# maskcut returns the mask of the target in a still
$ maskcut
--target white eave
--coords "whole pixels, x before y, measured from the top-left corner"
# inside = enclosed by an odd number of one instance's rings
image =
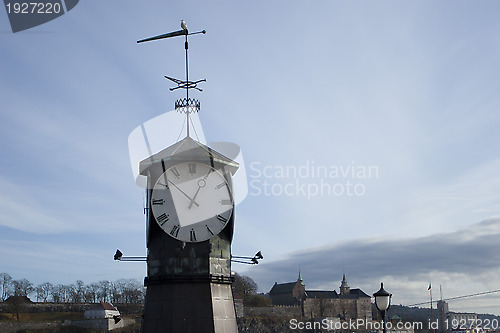
[[[239,167],[239,164],[205,145],[189,137],[187,137],[182,140],[167,148],[145,159],[139,163],[139,173],[142,175],[147,175],[149,168],[162,162],[169,164],[172,161],[192,161],[203,162],[217,168],[223,167],[228,168],[233,176]]]

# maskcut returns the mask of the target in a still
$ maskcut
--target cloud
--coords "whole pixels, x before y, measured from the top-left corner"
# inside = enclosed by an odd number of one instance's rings
[[[463,294],[473,290],[484,291],[484,288],[500,289],[500,285],[493,283],[491,279],[500,271],[500,241],[500,217],[494,217],[457,231],[416,238],[385,239],[379,238],[354,239],[337,244],[294,252],[281,259],[265,262],[245,273],[254,278],[263,291],[268,291],[274,282],[287,282],[295,280],[300,269],[308,289],[337,289],[343,272],[347,273],[352,287],[366,288],[365,292],[369,293],[375,290],[379,281],[384,281],[402,303],[409,304],[426,300],[426,287],[431,280],[438,284],[449,283],[450,291]],[[454,283],[458,281],[467,282],[460,288]]]
[[[49,207],[45,206],[37,198],[44,197],[43,191],[35,190],[30,188],[26,189],[12,182],[4,177],[0,177],[0,185],[3,190],[0,194],[0,225],[24,231],[31,232],[47,233],[65,231],[74,229],[69,220],[65,220],[55,217],[55,212]]]
[[[420,235],[428,234],[468,224],[472,221],[482,220],[498,213],[499,209],[500,177],[498,173],[500,166],[500,159],[493,159],[476,165],[447,182],[441,180],[437,183],[422,189],[413,191],[409,198],[411,204],[402,219],[412,226],[410,231]]]
[[[0,272],[7,272],[15,279],[21,279],[25,278],[36,285],[46,281],[55,284],[62,283],[67,284],[72,283],[79,279],[87,283],[95,282],[103,279],[114,280],[124,277],[141,279],[145,273],[145,264],[129,265],[116,262],[112,259],[115,248],[111,242],[102,241],[93,243],[89,241],[81,242],[69,241],[59,241],[55,243],[48,240],[10,240],[0,239],[0,251],[2,255],[2,265]],[[88,246],[81,246],[83,242]]]

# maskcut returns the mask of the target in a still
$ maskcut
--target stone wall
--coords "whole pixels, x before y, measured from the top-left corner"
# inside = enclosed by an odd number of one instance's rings
[[[124,327],[135,323],[138,319],[124,318],[115,324],[113,319],[102,319],[76,320],[67,320],[63,322],[0,322],[0,332],[5,333],[14,333],[20,330],[52,329],[56,330],[59,327],[66,327],[69,333],[71,330],[71,326],[73,326],[91,329],[97,329],[106,331]]]
[[[27,304],[23,304],[20,308],[22,313],[30,313],[53,312],[83,312],[88,309],[96,303],[29,303]],[[144,305],[142,304],[114,304],[120,312],[120,314],[125,315],[135,313],[142,313]],[[5,313],[12,312],[12,305],[7,304],[3,302],[0,302],[0,313]]]
[[[112,330],[117,328],[121,328],[129,325],[135,323],[135,319],[125,318],[121,319],[116,325],[114,321],[111,317],[110,319],[99,319],[77,320],[72,320],[70,323],[71,326],[93,329],[105,330],[106,331]]]
[[[262,319],[258,319],[238,318],[238,333],[263,333],[286,332],[311,332],[310,330],[306,331],[297,329],[292,331],[290,328],[290,321],[282,319],[280,320],[275,320],[267,318]]]
[[[67,326],[69,323],[53,322],[0,322],[0,332],[5,333],[14,333],[20,330],[46,329],[53,329],[60,326]]]
[[[271,307],[244,307],[245,318],[258,318],[256,317],[265,318],[302,318],[301,310],[301,306],[273,306]]]

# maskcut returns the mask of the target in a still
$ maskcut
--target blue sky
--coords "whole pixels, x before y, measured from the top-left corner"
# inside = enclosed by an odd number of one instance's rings
[[[232,2],[228,1],[168,3],[106,0],[80,2],[73,10],[59,18],[33,29],[12,34],[5,11],[0,14],[0,270],[18,279],[26,278],[33,282],[72,283],[80,278],[87,283],[104,279],[143,278],[146,270],[143,263],[113,263],[112,253],[119,247],[126,255],[146,255],[142,189],[135,185],[128,154],[127,137],[140,124],[172,110],[176,99],[183,94],[167,91],[173,85],[162,76],[184,77],[183,38],[137,45],[135,40],[179,29],[180,19],[186,20],[191,31],[206,29],[208,34],[190,38],[190,79],[208,79],[196,96],[203,105],[199,115],[207,142],[224,141],[237,143],[242,149],[250,189],[247,198],[237,207],[233,254],[246,256],[262,249],[265,258],[259,266],[236,266],[232,268],[255,279],[262,291],[268,291],[274,282],[294,281],[300,268],[308,288],[338,288],[344,271],[351,286],[372,294],[382,279],[397,303],[412,304],[428,300],[427,284],[442,285],[444,298],[499,289],[498,237],[486,237],[500,234],[499,78],[500,28],[497,15],[500,5],[494,1],[432,1],[404,2],[396,1]],[[449,304],[452,310],[500,313],[497,296]],[[312,176],[313,166],[330,170],[376,167],[376,175]],[[280,170],[298,170],[302,167],[310,171],[308,177],[281,176]],[[347,195],[347,182],[357,186],[359,195]],[[338,196],[326,193],[326,186],[337,189]],[[265,196],[264,182],[273,190]],[[424,244],[435,251],[422,251]],[[323,192],[313,192],[323,184]]]

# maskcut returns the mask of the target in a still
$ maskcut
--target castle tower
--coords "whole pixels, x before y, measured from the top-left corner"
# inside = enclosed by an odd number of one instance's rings
[[[303,285],[304,285],[303,280],[302,278],[300,269],[299,268],[299,273],[298,280],[297,281],[301,283]]]
[[[343,274],[343,278],[341,282],[340,289],[340,295],[348,295],[350,292],[350,288],[346,280],[345,274]]]

